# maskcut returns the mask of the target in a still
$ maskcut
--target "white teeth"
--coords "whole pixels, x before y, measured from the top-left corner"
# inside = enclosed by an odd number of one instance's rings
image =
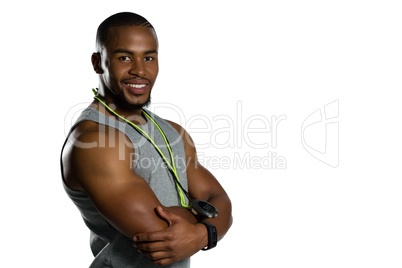
[[[136,88],[142,88],[146,86],[146,84],[127,84],[128,86]]]

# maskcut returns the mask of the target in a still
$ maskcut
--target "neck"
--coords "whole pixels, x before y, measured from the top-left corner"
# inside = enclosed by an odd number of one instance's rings
[[[118,115],[128,120],[137,125],[144,125],[147,121],[142,112],[142,106],[131,105],[127,103],[119,97],[112,94],[103,94],[99,90],[95,99],[97,109],[102,112],[111,117],[118,117]]]

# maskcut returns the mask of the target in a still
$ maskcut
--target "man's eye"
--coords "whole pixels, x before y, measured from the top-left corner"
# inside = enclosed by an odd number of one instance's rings
[[[127,56],[123,56],[119,58],[119,60],[124,61],[130,61],[130,58]]]
[[[144,60],[149,61],[153,61],[154,59],[154,57],[149,56],[144,58],[146,59]]]

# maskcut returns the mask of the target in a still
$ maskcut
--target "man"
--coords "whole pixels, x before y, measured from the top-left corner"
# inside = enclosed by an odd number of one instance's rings
[[[189,257],[202,249],[211,248],[225,235],[232,223],[231,204],[229,197],[213,175],[198,163],[194,144],[190,136],[180,125],[165,120],[142,108],[149,103],[151,94],[158,72],[158,41],[153,27],[145,18],[133,13],[124,12],[113,15],[102,22],[98,29],[96,43],[97,52],[92,55],[92,63],[95,71],[99,76],[100,82],[94,102],[85,110],[72,128],[62,151],[61,164],[62,174],[65,190],[80,211],[86,224],[91,231],[91,249],[95,257],[90,267],[157,267],[161,265],[171,267],[189,267]],[[217,216],[214,207],[219,212]]]

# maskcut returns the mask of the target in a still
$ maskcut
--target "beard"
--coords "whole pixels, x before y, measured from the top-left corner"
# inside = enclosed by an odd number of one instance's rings
[[[147,107],[150,105],[151,101],[151,95],[149,95],[147,100],[143,103],[133,104],[128,102],[125,98],[123,94],[118,94],[120,95],[115,95],[115,103],[117,107],[126,111],[136,111],[141,110],[145,107]]]
[[[138,104],[132,104],[126,101],[124,97],[121,97],[121,103],[119,103],[120,107],[129,111],[134,110],[139,110],[149,106],[151,102],[151,97],[149,94],[148,100],[147,98],[146,102]]]

